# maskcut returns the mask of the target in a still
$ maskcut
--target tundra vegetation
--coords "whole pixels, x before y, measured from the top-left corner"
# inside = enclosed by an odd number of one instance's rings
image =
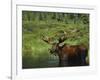
[[[46,36],[53,37],[53,41],[56,42],[57,42],[60,36],[62,36],[62,31],[65,31],[67,36],[67,39],[65,41],[66,44],[71,45],[80,45],[80,44],[84,45],[89,49],[89,14],[83,13],[73,13],[51,12],[27,11],[22,11],[22,67],[26,69],[27,68],[44,68],[53,67],[57,67],[58,63],[58,57],[54,55],[51,55],[48,49],[52,48],[51,47],[51,45],[49,45],[46,43],[41,39],[43,35]],[[88,64],[89,62],[89,54],[88,53],[87,59]],[[87,51],[89,52],[89,50]]]

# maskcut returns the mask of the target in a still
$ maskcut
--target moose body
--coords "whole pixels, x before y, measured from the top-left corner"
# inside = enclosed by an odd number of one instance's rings
[[[86,62],[87,50],[84,46],[78,45],[69,46],[71,45],[65,45],[60,47],[59,44],[55,45],[55,49],[53,45],[52,49],[50,49],[50,53],[55,53],[55,56],[56,54],[59,58],[59,66],[82,66],[86,65]]]
[[[47,43],[51,44],[53,46],[51,47],[53,48],[49,49],[51,54],[57,55],[59,58],[59,66],[85,66],[86,64],[86,57],[88,53],[88,50],[85,46],[81,45],[68,45],[64,43],[63,43],[66,39],[65,32],[64,35],[59,38],[58,41],[59,42],[53,43],[52,43],[51,39],[52,41],[52,39],[48,37],[43,38],[41,39]]]

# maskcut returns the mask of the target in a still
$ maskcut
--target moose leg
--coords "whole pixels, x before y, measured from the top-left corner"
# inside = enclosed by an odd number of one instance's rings
[[[59,59],[59,67],[63,67],[68,65],[67,64],[65,60]]]
[[[87,51],[85,50],[84,49],[81,53],[81,55],[82,65],[86,65],[86,57]]]
[[[63,65],[62,56],[60,54],[59,57],[59,65],[57,66],[62,67]]]
[[[64,56],[59,56],[59,67],[69,66],[68,65],[68,61],[66,55],[62,55]]]
[[[57,66],[62,67],[62,61],[60,57],[59,58],[59,65]]]

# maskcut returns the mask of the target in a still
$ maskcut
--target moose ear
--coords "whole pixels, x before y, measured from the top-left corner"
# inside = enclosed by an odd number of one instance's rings
[[[59,46],[59,47],[63,47],[65,44],[64,43],[60,43]]]

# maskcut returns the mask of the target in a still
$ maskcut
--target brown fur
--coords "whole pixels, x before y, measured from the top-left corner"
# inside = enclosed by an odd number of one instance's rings
[[[68,46],[66,45],[62,47],[59,47],[57,44],[56,49],[56,51],[59,57],[59,66],[79,66],[86,65],[86,60],[85,59],[87,55],[87,50],[84,46],[78,45],[72,46]]]

